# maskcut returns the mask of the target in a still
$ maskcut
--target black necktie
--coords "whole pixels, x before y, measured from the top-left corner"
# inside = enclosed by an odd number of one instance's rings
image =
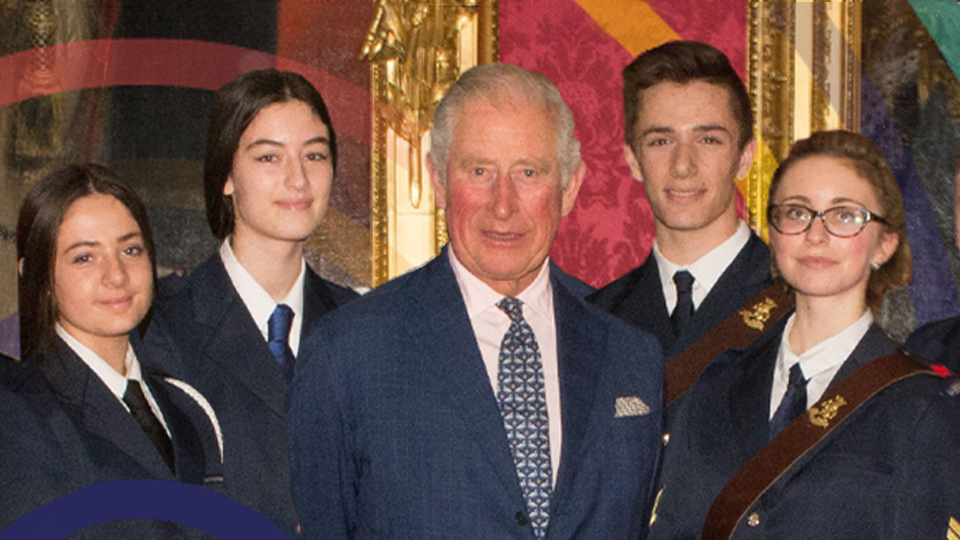
[[[679,336],[686,324],[694,314],[694,308],[692,290],[695,279],[687,270],[680,270],[674,274],[673,278],[677,291],[677,302],[671,316],[671,321],[673,330],[675,336]]]
[[[293,309],[284,304],[278,304],[268,320],[268,346],[282,369],[288,383],[293,379],[295,358],[289,345],[289,333],[294,316]]]
[[[788,386],[784,396],[769,424],[769,439],[771,440],[775,437],[794,419],[807,410],[807,397],[806,386],[807,382],[799,363],[795,363],[790,370]]]
[[[124,403],[128,406],[132,415],[148,437],[172,472],[174,472],[174,454],[171,441],[164,428],[153,412],[144,395],[139,382],[129,378],[123,398]]]

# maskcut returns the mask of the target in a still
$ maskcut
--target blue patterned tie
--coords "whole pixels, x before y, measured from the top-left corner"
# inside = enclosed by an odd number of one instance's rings
[[[268,320],[268,345],[271,352],[281,367],[288,383],[293,379],[295,358],[289,345],[289,333],[294,316],[293,309],[284,304],[278,304]]]
[[[769,424],[769,439],[772,440],[798,416],[807,410],[807,396],[806,387],[807,381],[798,362],[790,368],[788,386],[784,396]]]
[[[540,350],[532,329],[523,316],[521,301],[515,298],[505,298],[496,305],[512,319],[509,329],[504,336],[500,349],[497,398],[513,456],[521,488],[526,501],[531,525],[537,538],[544,538],[549,520],[549,503],[552,492],[552,475],[549,444],[549,427]]]

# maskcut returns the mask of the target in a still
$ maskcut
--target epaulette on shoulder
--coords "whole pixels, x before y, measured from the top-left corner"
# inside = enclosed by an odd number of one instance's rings
[[[936,362],[931,358],[924,355],[916,354],[909,354],[913,359],[925,365],[938,376],[941,378],[941,389],[944,395],[953,398],[960,395],[960,376],[943,364]]]

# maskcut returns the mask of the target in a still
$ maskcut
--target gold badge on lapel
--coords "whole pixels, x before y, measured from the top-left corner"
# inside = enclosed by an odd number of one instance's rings
[[[951,517],[948,523],[948,527],[946,535],[946,540],[960,540],[960,522],[955,518],[951,516]]]
[[[650,408],[639,396],[624,396],[616,398],[615,405],[615,418],[638,416],[642,416],[650,413]]]
[[[830,421],[837,415],[839,408],[848,404],[842,396],[838,395],[834,398],[829,400],[823,401],[821,407],[811,407],[808,411],[809,421],[814,425],[823,428],[829,427]]]
[[[768,297],[763,301],[758,303],[747,309],[740,310],[739,313],[742,317],[745,325],[758,331],[763,331],[765,327],[766,322],[770,319],[772,310],[777,307],[776,301]]]

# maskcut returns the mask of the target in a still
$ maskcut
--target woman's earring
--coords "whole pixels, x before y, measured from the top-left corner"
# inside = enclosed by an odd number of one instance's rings
[[[875,263],[871,263],[871,268],[873,271],[877,271],[879,270],[881,266],[879,264]]]

